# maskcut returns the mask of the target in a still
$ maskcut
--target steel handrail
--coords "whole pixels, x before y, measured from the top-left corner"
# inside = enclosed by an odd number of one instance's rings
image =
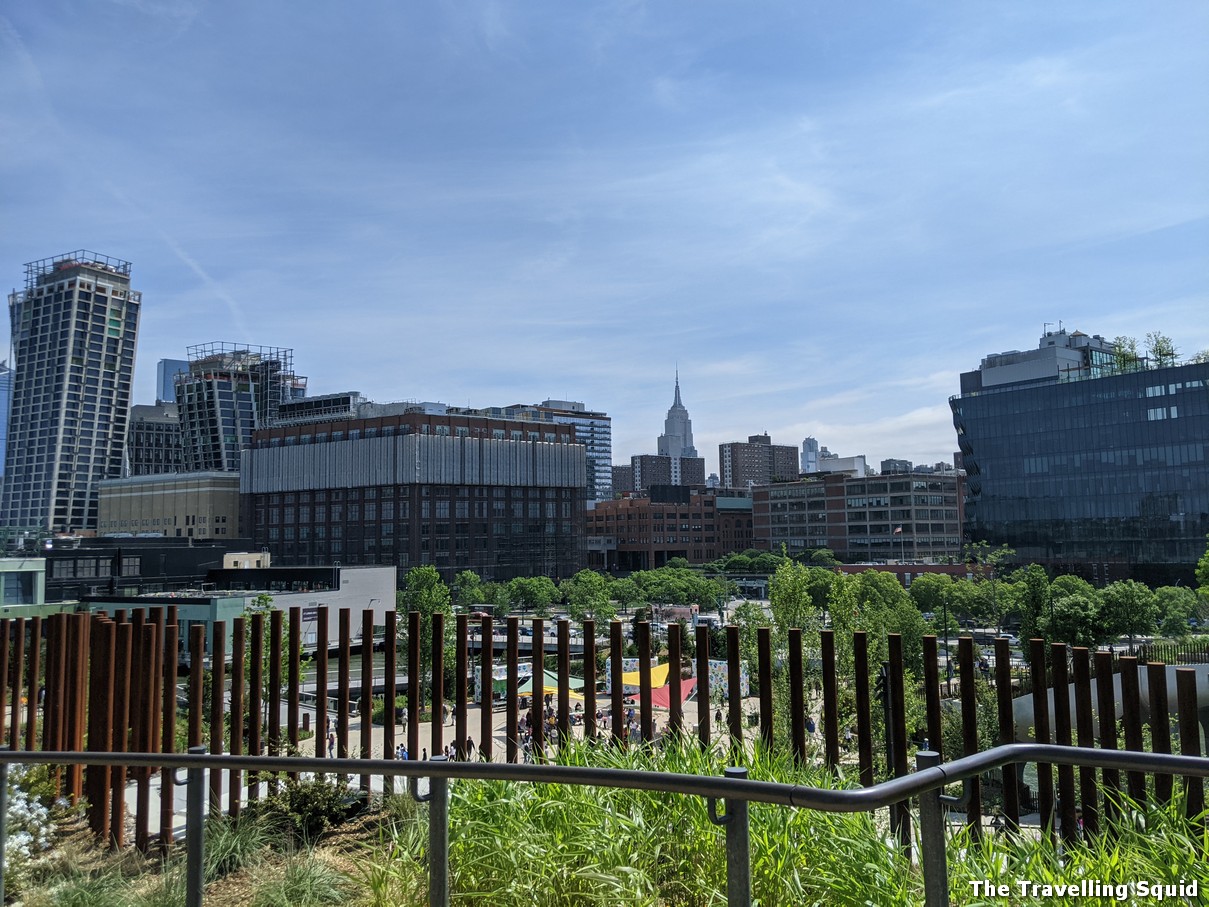
[[[549,764],[500,763],[479,761],[440,761],[214,754],[197,755],[189,754],[113,753],[89,751],[44,751],[0,750],[0,761],[11,763],[119,765],[128,767],[225,769],[275,773],[312,769],[315,773],[398,776],[421,778],[441,777],[453,780],[509,780],[528,783],[551,783],[635,789],[691,795],[717,799],[734,798],[832,812],[861,812],[875,810],[1010,764],[1032,762],[1209,778],[1209,757],[1189,756],[1045,744],[1018,743],[998,746],[979,753],[863,788],[818,788],[767,781],[637,770]]]
[[[500,780],[633,789],[698,796],[708,799],[712,819],[727,826],[728,905],[750,904],[750,871],[748,851],[747,802],[758,802],[831,812],[867,812],[920,797],[920,838],[927,904],[948,904],[943,817],[939,791],[944,787],[1010,764],[1033,762],[1209,778],[1209,757],[1189,756],[1020,742],[999,746],[943,765],[932,751],[919,751],[916,772],[865,788],[817,788],[746,778],[746,769],[728,769],[723,777],[623,769],[549,764],[523,764],[474,761],[412,760],[208,754],[199,746],[186,753],[121,753],[86,751],[23,751],[0,746],[0,815],[5,811],[9,764],[69,764],[161,768],[167,770],[188,769],[188,805],[186,822],[189,905],[201,905],[201,822],[204,798],[204,770],[242,770],[265,773],[286,773],[309,769],[316,774],[376,775],[430,779],[430,846],[441,851],[430,854],[430,904],[448,904],[447,829],[448,822],[447,793],[450,780]],[[715,804],[719,800],[726,801],[725,817],[719,820]],[[3,893],[3,852],[0,848],[0,889]],[[0,824],[0,845],[5,832]]]

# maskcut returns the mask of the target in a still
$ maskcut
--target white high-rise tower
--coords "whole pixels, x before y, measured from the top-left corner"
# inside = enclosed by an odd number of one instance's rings
[[[83,250],[26,264],[26,289],[10,294],[13,379],[0,523],[13,527],[68,531],[97,528],[98,482],[121,477],[141,300],[140,294],[130,288],[130,263]]]

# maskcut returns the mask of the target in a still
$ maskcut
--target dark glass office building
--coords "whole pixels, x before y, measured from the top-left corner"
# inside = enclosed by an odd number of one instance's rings
[[[970,540],[1010,545],[1022,561],[1037,562],[1102,583],[1132,577],[1151,583],[1191,582],[1195,563],[1205,549],[1209,523],[1209,363],[1154,367],[1140,359],[1123,369],[1109,359],[1104,338],[1055,331],[1043,338],[1040,350],[987,357],[978,371],[962,374],[962,393],[949,401],[967,476],[965,531]]]

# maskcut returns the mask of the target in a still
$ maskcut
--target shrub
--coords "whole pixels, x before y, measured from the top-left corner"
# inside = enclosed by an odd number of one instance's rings
[[[285,864],[281,877],[267,881],[256,889],[251,900],[251,907],[318,907],[343,903],[349,899],[350,886],[347,878],[318,859],[312,851],[306,850],[290,855]]]
[[[276,831],[282,832],[291,843],[309,844],[314,842],[326,831],[342,822],[350,815],[361,808],[361,803],[340,783],[322,776],[306,779],[286,779],[280,789],[249,805],[246,815],[249,820],[266,822]]]
[[[27,882],[32,865],[37,856],[50,847],[52,830],[49,806],[51,791],[48,781],[49,774],[45,766],[32,767],[13,763],[8,772],[8,814],[2,819],[6,822],[7,834],[4,852],[6,864],[5,879],[7,891],[14,893],[19,892]]]

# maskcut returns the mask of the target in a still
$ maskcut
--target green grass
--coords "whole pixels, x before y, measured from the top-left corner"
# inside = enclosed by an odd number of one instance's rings
[[[450,784],[449,862],[452,903],[534,907],[585,905],[660,905],[664,907],[712,907],[726,903],[725,829],[712,824],[703,798],[629,790],[493,781]],[[954,904],[1084,904],[1076,898],[1022,897],[1016,886],[1021,879],[1044,884],[1071,884],[1085,878],[1116,884],[1136,880],[1209,886],[1209,814],[1189,823],[1178,794],[1170,804],[1143,808],[1128,804],[1114,831],[1058,851],[1032,830],[975,841],[956,823],[948,847],[950,894]],[[246,907],[343,904],[379,907],[428,903],[428,809],[404,795],[388,799],[360,843],[343,840],[343,851],[317,855],[307,848],[281,854],[283,836],[262,822],[215,821],[207,827],[207,880],[243,872],[241,883],[252,882]],[[923,881],[917,864],[890,842],[885,814],[838,814],[752,803],[750,809],[752,896],[761,907],[797,905],[913,905],[923,902]],[[126,858],[85,873],[65,858],[28,894],[28,907],[110,907],[162,907],[183,902],[183,849],[164,864]],[[558,755],[560,763],[720,776],[728,758],[690,743],[651,751],[573,745]],[[747,759],[750,778],[819,787],[852,784],[816,767],[797,767],[788,757],[770,756],[759,749]],[[1012,895],[1005,899],[975,899],[970,882],[976,880],[1009,885]],[[348,871],[334,869],[333,858]]]

